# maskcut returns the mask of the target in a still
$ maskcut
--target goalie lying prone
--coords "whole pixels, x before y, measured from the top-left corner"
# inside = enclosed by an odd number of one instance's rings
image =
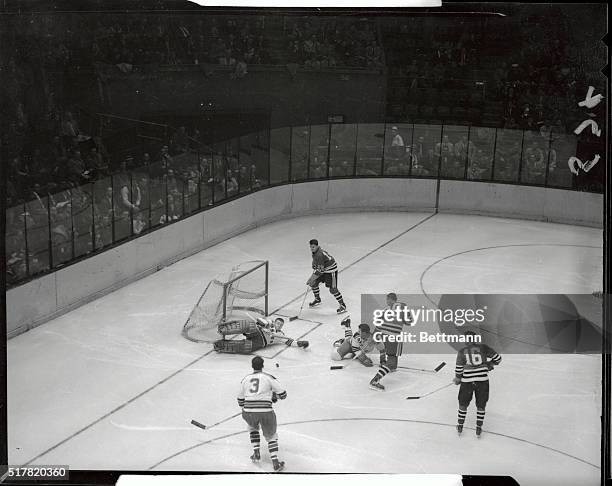
[[[307,348],[309,344],[308,341],[297,341],[287,336],[281,331],[285,321],[281,318],[259,318],[256,320],[234,320],[221,323],[217,328],[223,339],[217,340],[214,344],[214,350],[221,353],[244,354],[248,354],[276,343],[280,343],[289,346],[294,345],[301,348]],[[232,340],[226,340],[224,337],[243,334],[246,339]]]

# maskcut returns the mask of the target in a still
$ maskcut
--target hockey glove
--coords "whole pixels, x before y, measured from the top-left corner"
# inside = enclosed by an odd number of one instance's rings
[[[278,399],[276,392],[273,392],[272,395],[272,402],[275,403],[279,400]]]
[[[460,385],[461,383],[461,378],[459,377],[455,377],[453,381],[455,385]]]
[[[362,364],[367,367],[372,367],[373,365],[373,363],[371,359],[364,353],[363,353],[358,356],[357,357],[357,358],[361,363]]]

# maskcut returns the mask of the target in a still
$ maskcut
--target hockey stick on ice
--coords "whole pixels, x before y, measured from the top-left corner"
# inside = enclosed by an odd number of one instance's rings
[[[446,364],[445,362],[441,362],[437,367],[432,370],[430,369],[426,369],[416,368],[404,366],[397,366],[398,369],[402,369],[414,371],[418,371],[432,373],[436,373],[440,371]]]
[[[336,370],[343,369],[347,367],[352,363],[355,361],[358,361],[358,359],[355,355],[354,357],[348,360],[347,364],[343,365],[334,365],[330,366],[330,370]]]
[[[352,362],[354,358],[350,359],[347,364],[343,365],[334,365],[330,366],[330,370],[336,370],[343,369],[349,366]]]
[[[307,290],[305,294],[301,305],[299,310],[298,314],[289,318],[289,321],[293,321],[298,319],[301,315],[306,298],[310,289],[310,286],[307,286]]]
[[[447,384],[432,391],[420,396],[410,396],[406,397],[406,400],[411,400],[423,398],[428,396],[454,384],[454,382],[451,382]]]
[[[242,411],[239,412],[221,421],[209,426],[207,426],[195,420],[191,420],[191,424],[202,429],[206,430],[218,425],[219,425],[232,419],[240,415],[241,415]]]

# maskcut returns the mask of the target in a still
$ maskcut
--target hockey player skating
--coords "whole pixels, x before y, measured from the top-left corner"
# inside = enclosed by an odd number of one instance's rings
[[[485,409],[489,396],[489,383],[488,372],[501,363],[501,357],[496,351],[484,344],[471,344],[460,349],[457,355],[454,384],[460,385],[458,396],[459,407],[458,414],[457,432],[461,435],[466,417],[469,405],[474,395],[477,409],[476,436],[480,438],[485,415]],[[476,335],[471,331],[467,331],[464,335]]]
[[[378,327],[377,331],[381,333],[381,337],[384,344],[387,360],[385,364],[381,364],[376,374],[370,382],[370,388],[381,391],[385,391],[385,387],[379,381],[390,372],[396,371],[398,363],[398,356],[401,355],[401,342],[397,341],[396,337],[403,332],[403,326],[411,322],[400,319],[398,315],[398,318],[386,321],[382,325]],[[398,301],[396,293],[389,293],[386,297],[387,309],[395,310],[404,308],[406,305]],[[389,336],[393,336],[393,339],[387,339]]]
[[[233,320],[219,324],[217,330],[224,338],[219,340],[214,343],[214,350],[221,353],[244,354],[248,354],[271,345],[278,343],[284,344],[290,346],[294,345],[301,348],[306,348],[310,345],[308,341],[297,341],[287,336],[281,331],[285,321],[281,318],[271,319],[260,318],[256,320]],[[224,339],[227,336],[234,336],[244,334],[245,339],[229,340]]]
[[[338,301],[339,307],[336,312],[339,314],[346,312],[346,306],[341,293],[337,288],[338,276],[338,268],[335,259],[327,252],[322,249],[316,239],[311,239],[309,243],[312,256],[312,268],[314,272],[307,282],[307,284],[312,290],[315,298],[314,301],[309,303],[309,307],[313,307],[318,306],[321,302],[319,287],[320,283],[324,283],[334,297]]]
[[[275,377],[262,371],[264,366],[264,359],[256,355],[252,360],[253,373],[246,376],[241,382],[237,400],[239,405],[242,409],[242,416],[249,428],[250,440],[254,451],[250,458],[254,462],[259,462],[261,458],[260,449],[260,427],[267,442],[270,455],[275,473],[283,470],[285,463],[278,460],[278,444],[276,415],[271,404],[279,399],[283,400],[287,397],[287,393],[282,387]]]
[[[385,364],[386,360],[385,350],[383,344],[374,340],[373,335],[368,324],[363,323],[359,325],[359,331],[353,334],[351,328],[351,321],[349,316],[342,320],[341,325],[344,329],[345,337],[339,340],[334,343],[335,348],[332,352],[332,359],[336,361],[347,359],[357,359],[362,364],[367,367],[373,367],[373,362],[366,354],[375,350],[379,350],[379,362],[381,366]]]

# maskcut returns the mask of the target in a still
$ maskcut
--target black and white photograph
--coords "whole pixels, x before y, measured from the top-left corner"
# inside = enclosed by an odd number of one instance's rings
[[[5,355],[1,482],[69,484],[109,471],[112,485],[120,474],[240,474],[234,481],[271,480],[276,475],[369,474],[368,483],[385,481],[383,475],[424,475],[413,484],[459,485],[464,477],[502,477],[518,485],[599,485],[610,479],[610,376],[607,235],[609,77],[606,3],[444,2],[439,7],[212,7],[184,0],[0,0],[0,143],[1,155]]]

